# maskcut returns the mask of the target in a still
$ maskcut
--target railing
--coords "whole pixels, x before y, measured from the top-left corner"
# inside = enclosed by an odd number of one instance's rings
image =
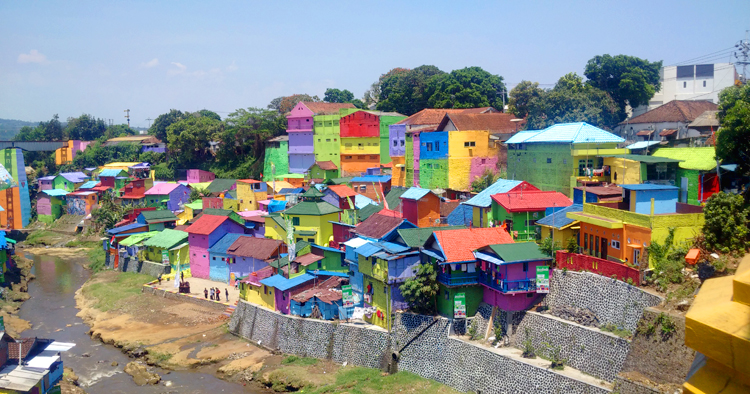
[[[504,293],[527,292],[532,292],[536,291],[536,279],[529,278],[525,279],[513,280],[493,279],[490,274],[482,273],[479,278],[479,283],[498,291]]]
[[[641,285],[641,279],[640,270],[630,267],[620,263],[615,262],[581,254],[571,253],[561,250],[556,252],[556,264],[558,269],[566,269],[576,271],[589,271],[601,275],[609,277],[616,277],[617,280],[626,281],[630,280],[635,285]]]
[[[439,273],[437,278],[440,283],[450,286],[468,285],[477,284],[479,277],[479,272],[467,274],[463,274],[460,276],[454,276],[450,274]]]

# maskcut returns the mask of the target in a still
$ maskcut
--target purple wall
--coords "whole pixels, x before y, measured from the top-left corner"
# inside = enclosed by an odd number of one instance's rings
[[[172,211],[180,210],[179,204],[181,203],[185,204],[189,202],[190,193],[191,193],[189,188],[181,184],[171,192],[168,194],[169,200],[167,204],[167,208]]]
[[[313,132],[294,132],[289,134],[288,152],[291,154],[294,153],[314,153]]]
[[[164,147],[143,147],[142,150],[142,152],[149,152],[162,153],[166,153],[166,148]]]
[[[484,295],[483,300],[487,303],[505,310],[514,311],[524,310],[532,304],[536,299],[536,295],[532,297],[527,297],[528,292],[503,293],[497,290],[484,286]],[[487,263],[487,273],[491,269],[495,270],[500,273],[503,280],[535,279],[536,273],[536,267],[544,264],[544,262],[529,262],[527,271],[523,271],[523,263],[508,264],[499,267],[493,264]]]
[[[338,208],[342,208],[339,205],[339,197],[333,192],[329,190],[331,189],[326,189],[322,198],[322,200],[331,204]]]
[[[314,122],[313,117],[314,113],[310,110],[302,103],[298,103],[290,112],[287,116],[288,121],[287,132],[294,131],[312,131]]]
[[[274,289],[275,293],[274,298],[275,296],[275,309],[280,312],[284,314],[289,314],[290,304],[290,295],[291,297],[290,291],[286,291],[282,292],[277,289]]]
[[[391,157],[398,156],[405,156],[405,135],[406,125],[401,125],[395,124],[389,126],[389,151]],[[396,146],[393,145],[395,140]]]
[[[235,273],[235,278],[244,277],[269,265],[265,261],[256,259],[251,257],[244,257],[235,256],[234,263],[229,265],[229,273]]]
[[[216,243],[222,237],[228,233],[236,233],[240,234],[244,233],[244,228],[232,220],[226,220],[209,235],[190,234],[188,239],[189,247],[191,274],[196,277],[208,279],[210,271],[209,254],[208,249]]]
[[[315,155],[311,153],[305,154],[295,154],[289,153],[289,169],[290,173],[297,173],[301,174],[306,172],[313,165],[315,161]]]
[[[51,190],[52,188],[52,180],[39,180],[39,191],[46,190]]]
[[[38,198],[37,203],[37,214],[40,215],[51,215],[51,206],[50,197],[43,195]]]

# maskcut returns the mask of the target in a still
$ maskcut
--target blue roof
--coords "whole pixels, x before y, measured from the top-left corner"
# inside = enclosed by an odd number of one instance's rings
[[[115,235],[120,233],[126,231],[139,228],[142,227],[146,227],[147,229],[148,225],[146,224],[137,223],[133,223],[128,225],[117,227],[107,230],[107,233],[111,235]]]
[[[291,194],[299,194],[304,193],[305,190],[302,188],[283,188],[279,190],[278,194],[284,194],[282,195]]]
[[[371,199],[370,198],[360,194],[357,194],[355,197],[354,202],[356,209],[361,209],[367,206],[368,205],[377,205],[377,202]]]
[[[316,271],[309,272],[311,273],[318,276],[331,276],[344,277],[348,277],[348,274],[346,273],[337,272],[320,270],[314,270]]]
[[[364,176],[356,177],[351,180],[351,182],[387,182],[391,180],[391,176],[389,175],[370,175],[368,176]]]
[[[492,202],[491,195],[502,193],[507,193],[515,187],[522,183],[522,181],[500,179],[475,196],[463,203],[467,205],[479,207],[490,207]]]
[[[365,257],[369,257],[378,252],[382,249],[381,247],[374,243],[368,243],[366,244],[361,246],[355,249],[355,253],[362,255]]]
[[[228,248],[241,236],[244,234],[228,233],[220,239],[214,245],[209,248],[209,253],[226,253]]]
[[[271,213],[275,212],[282,211],[287,208],[286,207],[286,201],[274,200],[273,200],[269,202],[268,207],[268,212]]]
[[[473,210],[471,206],[463,204],[459,204],[448,216],[446,220],[449,226],[464,225],[468,226],[472,222],[473,218]]]
[[[43,190],[42,193],[44,193],[49,196],[56,196],[54,197],[64,196],[68,194],[69,193],[65,190],[61,189],[49,189],[47,190]]]
[[[7,241],[5,236],[5,232],[3,231],[0,235],[0,249],[3,249],[7,247]]]
[[[379,242],[375,244],[378,245],[382,248],[381,249],[386,251],[390,253],[400,253],[406,251],[410,249],[411,248],[403,245],[390,242],[388,242],[382,241],[384,242]]]
[[[90,189],[96,186],[99,182],[97,181],[87,181],[78,188],[81,189]]]
[[[114,177],[119,175],[125,170],[117,169],[103,169],[99,174],[100,177],[104,176],[107,177]]]
[[[322,246],[314,244],[311,244],[311,246],[317,248],[328,251],[340,253],[344,253],[344,252],[338,249]]]
[[[306,273],[291,279],[288,279],[283,276],[279,274],[264,279],[259,282],[262,284],[271,287],[273,287],[281,291],[285,291],[294,287],[302,284],[311,280],[315,279],[315,276]]]
[[[517,133],[506,141],[506,144],[558,142],[563,143],[617,143],[624,142],[624,139],[609,132],[584,122],[578,122],[576,123],[570,123],[556,124],[548,127],[542,130]]]
[[[537,220],[536,224],[541,225],[549,226],[558,229],[562,228],[569,225],[575,221],[574,219],[571,219],[566,216],[566,212],[579,212],[583,211],[583,204],[574,204],[557,211],[553,214],[544,217],[543,219]]]
[[[661,142],[659,141],[640,141],[633,144],[626,146],[625,149],[629,149],[633,150],[638,149],[643,149],[650,146],[659,144]]]
[[[431,193],[432,190],[415,187],[411,187],[403,193],[403,194],[399,197],[403,199],[418,200],[425,196],[429,193]]]
[[[653,190],[679,190],[679,188],[675,186],[668,185],[654,184],[630,184],[628,185],[618,185],[622,188],[628,190],[642,191]]]

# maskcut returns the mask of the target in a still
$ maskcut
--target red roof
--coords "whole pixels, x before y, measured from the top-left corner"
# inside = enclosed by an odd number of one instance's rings
[[[304,266],[308,266],[313,263],[317,262],[324,259],[324,256],[322,256],[312,253],[308,253],[306,254],[301,256],[297,256],[294,261]]]
[[[490,228],[475,228],[434,231],[434,235],[438,242],[446,258],[446,263],[451,263],[471,261],[476,260],[472,252],[476,249],[490,245],[499,244],[505,244],[514,242],[509,233],[499,227],[494,227]]]
[[[641,130],[636,133],[637,136],[647,136],[651,135],[654,131],[655,130],[645,129],[643,130]]]
[[[403,218],[380,214],[382,211],[373,214],[357,226],[357,227],[352,231],[359,235],[375,239],[380,239],[385,236],[398,227],[404,222]]]
[[[338,113],[340,109],[347,108],[356,108],[353,104],[349,103],[336,103],[314,102],[302,102],[305,106],[315,114],[331,114]]]
[[[689,123],[693,121],[704,112],[717,110],[718,106],[710,101],[677,100],[673,100],[652,110],[630,119],[628,119],[620,123],[621,125],[628,124],[648,123],[675,122]]]
[[[145,198],[145,194],[126,194],[121,197],[121,198],[126,199],[140,199]]]
[[[211,234],[214,231],[222,224],[227,220],[231,220],[228,216],[224,216],[206,215],[204,214],[185,230],[187,232],[192,234],[207,235]]]
[[[238,180],[238,182],[241,182],[250,184],[261,183],[261,181],[250,179],[244,179],[242,180]]]
[[[21,338],[21,344],[22,349],[19,349],[19,343],[15,342],[8,342],[8,357],[12,359],[18,359],[19,357],[20,350],[23,350],[21,355],[24,359],[33,348],[36,342],[36,338]]]
[[[358,193],[355,191],[350,187],[346,185],[331,185],[327,187],[329,189],[339,197],[343,198],[350,197],[355,197]]]
[[[558,207],[566,207],[572,205],[572,201],[562,193],[554,191],[526,191],[522,192],[512,192],[496,194],[491,196],[494,201],[502,206],[506,211],[511,212],[540,211],[547,208]]]
[[[338,170],[338,167],[331,161],[317,161],[313,164],[318,166],[320,169],[325,171],[330,170]]]
[[[301,292],[293,296],[292,299],[298,302],[306,302],[315,296],[322,301],[330,305],[334,302],[342,299],[342,293],[340,289],[336,289],[346,280],[348,279],[334,276],[327,279],[318,285],[314,287]]]
[[[446,114],[467,113],[483,113],[496,112],[498,111],[491,107],[484,107],[482,108],[454,109],[424,109],[409,117],[397,123],[397,124],[416,125],[438,125]]]
[[[677,130],[675,129],[665,129],[660,132],[659,136],[668,136],[673,134],[677,132]]]
[[[280,247],[284,244],[282,241],[264,238],[250,237],[240,237],[227,249],[227,253],[238,256],[251,257],[260,260],[266,260],[281,253]]]

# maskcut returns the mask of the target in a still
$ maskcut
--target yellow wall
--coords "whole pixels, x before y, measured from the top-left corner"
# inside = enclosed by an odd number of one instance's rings
[[[265,237],[272,239],[286,241],[286,231],[281,227],[270,217],[265,217]]]
[[[392,169],[392,186],[396,186],[403,187],[405,186],[405,156],[397,156],[395,157],[391,157],[393,166]],[[402,167],[398,167],[398,165],[403,165]]]
[[[245,283],[241,285],[246,287],[244,292],[245,296],[243,299],[254,304],[262,306],[272,310],[275,310],[274,288],[268,287],[263,285],[257,286],[251,284]],[[264,287],[266,290],[267,294],[264,294]]]
[[[570,238],[574,237],[578,234],[578,230],[572,230],[573,225],[562,230],[555,229],[552,233],[552,227],[540,225],[541,231],[541,235],[542,239],[548,238],[553,232],[553,241],[559,243],[564,249],[567,245],[567,243]]]
[[[494,143],[490,145],[489,135],[489,131],[451,131],[449,134],[449,158],[481,157],[496,156],[498,150],[494,147]],[[475,142],[475,147],[465,147],[464,142]]]
[[[372,306],[382,311],[384,317],[380,318],[374,313],[371,318],[365,318],[364,320],[370,323],[381,327],[387,329],[389,328],[390,321],[390,287],[384,283],[366,276],[364,278],[363,284],[365,291],[370,283],[373,289],[372,300]]]
[[[289,215],[293,221],[295,217],[299,219],[299,225],[295,225],[295,238],[300,238],[307,240],[309,236],[296,235],[301,231],[316,231],[315,242],[318,245],[327,246],[333,235],[333,231],[332,224],[328,221],[338,221],[339,219],[338,212],[326,215],[319,216],[309,215]]]
[[[223,208],[229,210],[236,211],[240,211],[239,206],[239,200],[236,200],[225,198],[223,200]]]
[[[380,155],[380,137],[352,137],[350,138],[341,138],[341,145],[340,154],[369,154]]]
[[[183,212],[179,213],[177,216],[178,220],[176,221],[176,225],[183,225],[193,218],[194,217],[193,210],[192,208],[185,206]]]
[[[616,184],[639,184],[642,182],[641,177],[641,163],[636,161],[610,157],[605,157],[602,164],[610,166],[611,170],[610,181]]]
[[[237,190],[238,210],[257,210],[259,209],[257,201],[263,200],[267,199],[267,192],[254,192],[252,189],[252,184],[247,183],[238,181],[237,184]]]
[[[469,181],[472,163],[470,158],[455,158],[451,157],[448,160],[449,171],[448,169],[448,188],[455,190],[470,190],[471,183]]]

